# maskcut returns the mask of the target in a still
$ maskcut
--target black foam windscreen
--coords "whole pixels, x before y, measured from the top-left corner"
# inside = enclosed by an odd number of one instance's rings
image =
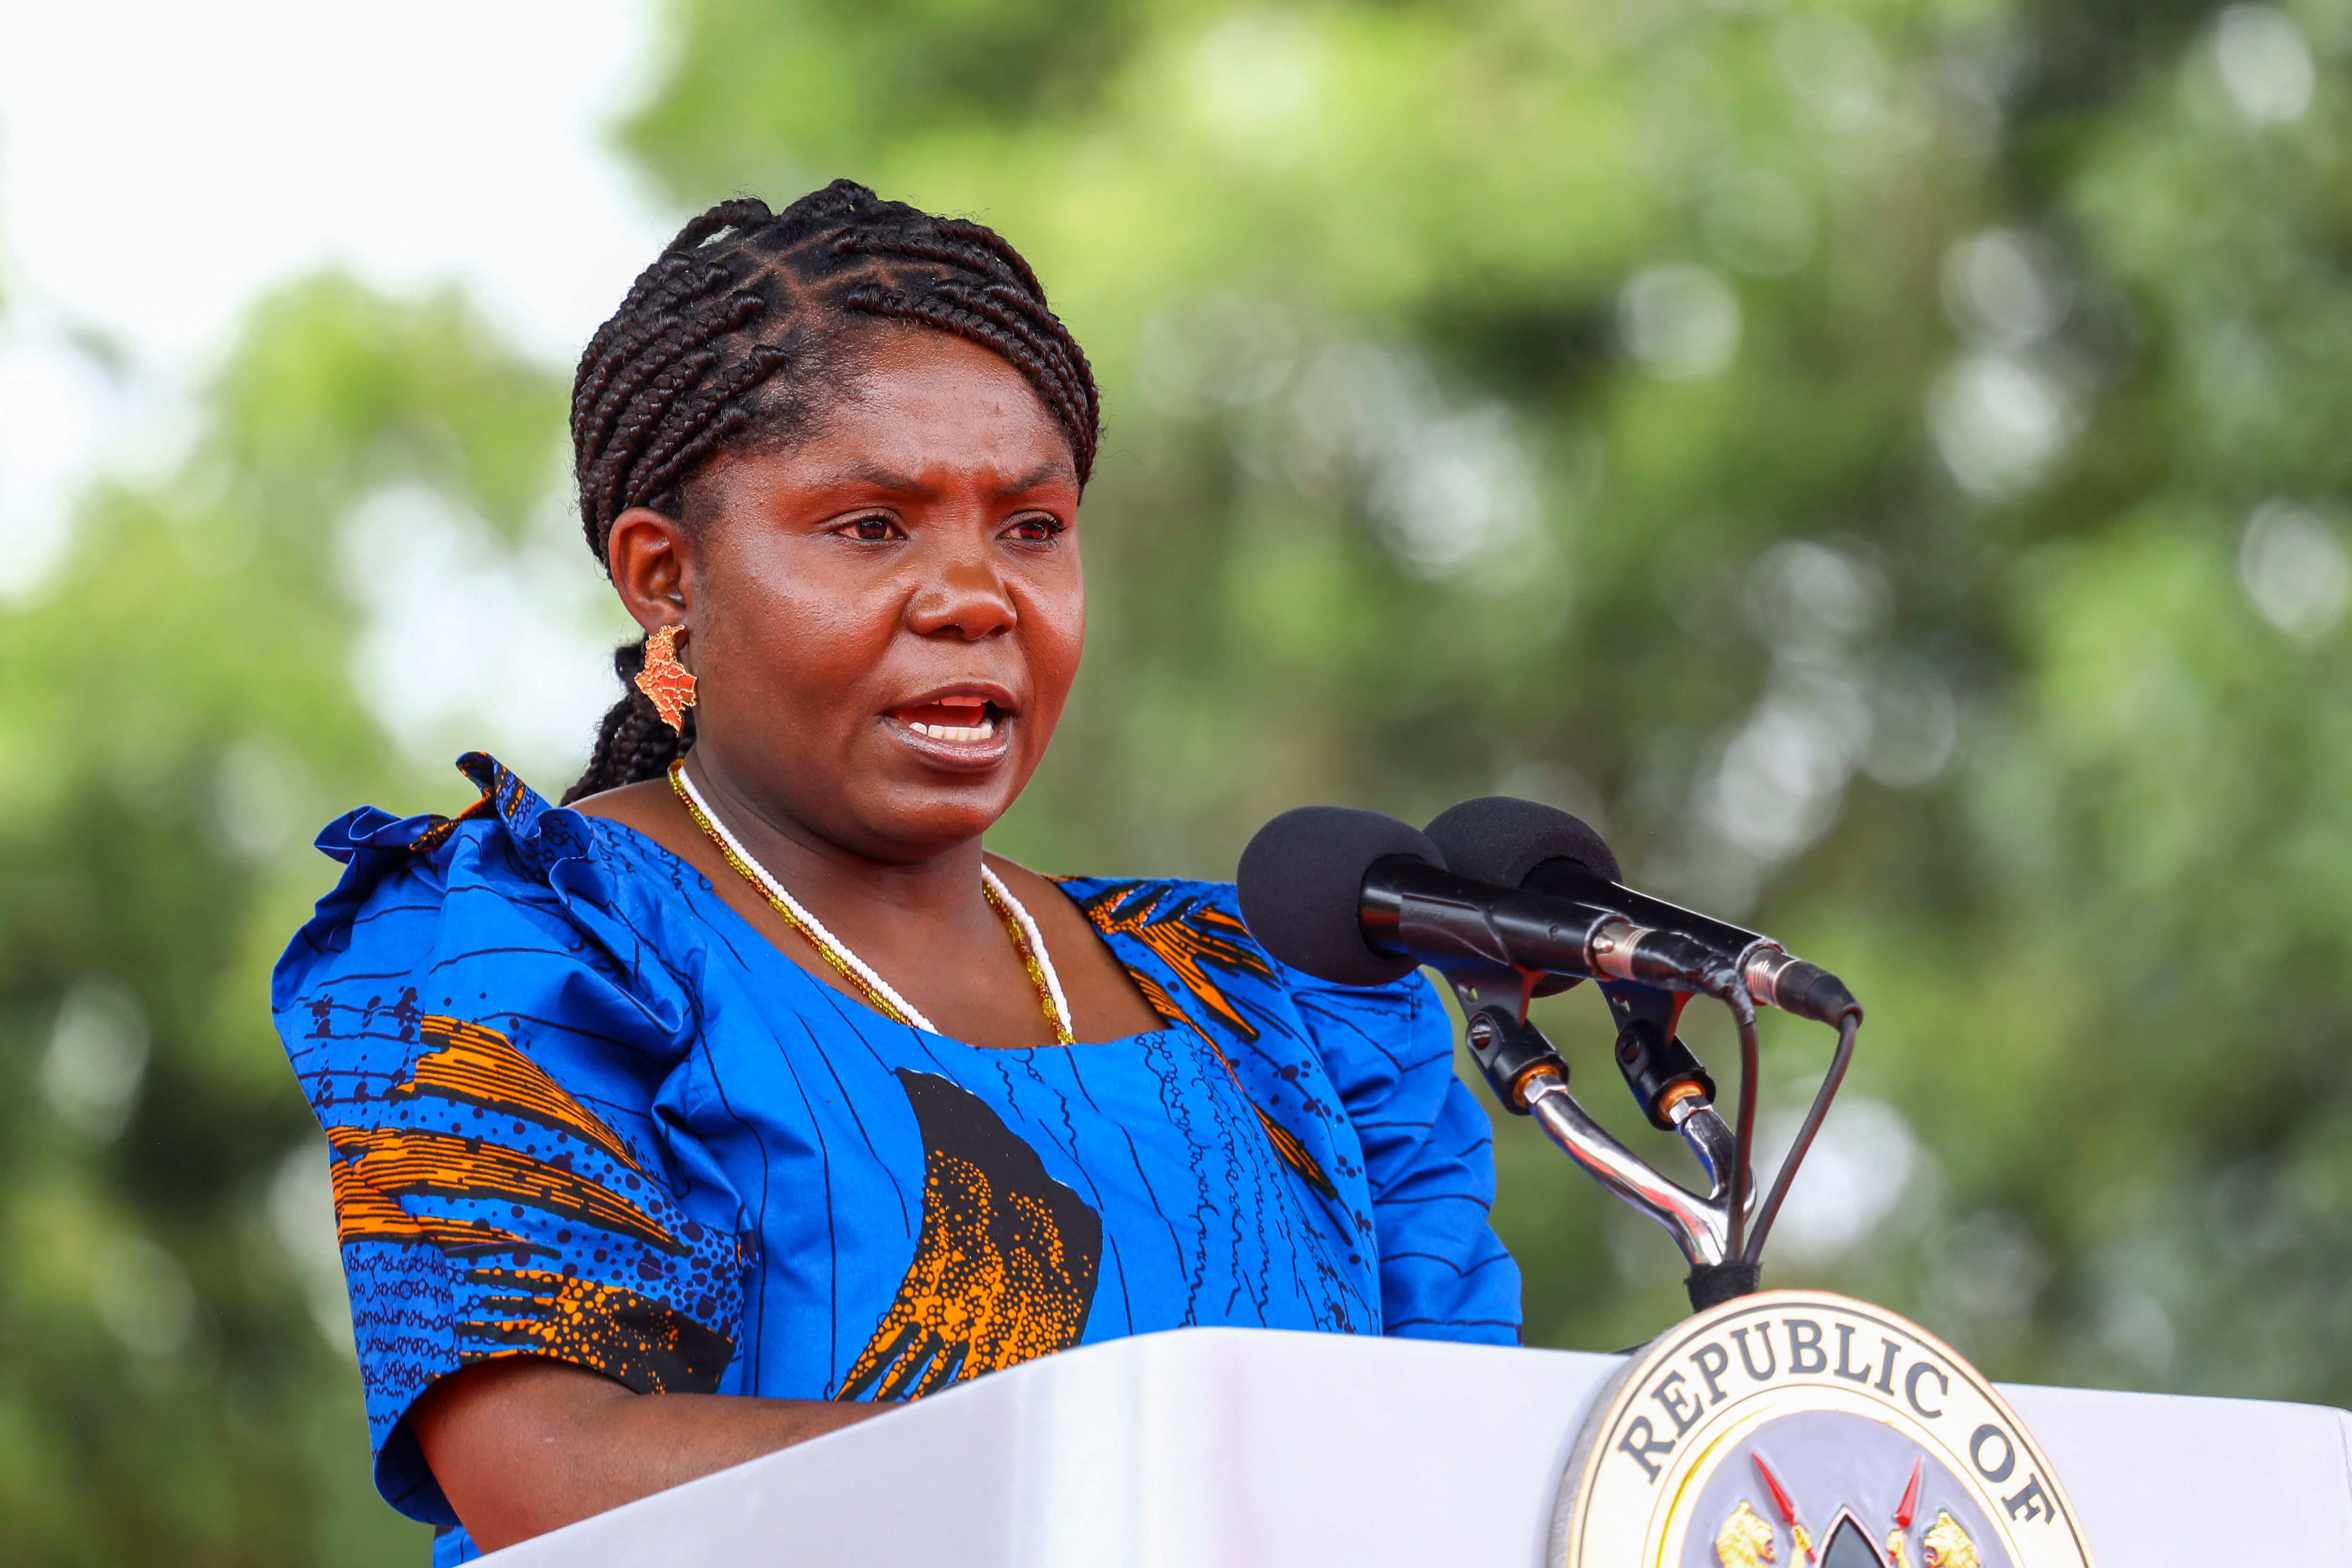
[[[1611,883],[1622,880],[1618,860],[1601,836],[1580,818],[1556,807],[1514,797],[1490,796],[1464,801],[1442,813],[1427,826],[1426,834],[1444,855],[1446,867],[1458,874],[1508,888],[1519,888],[1530,871],[1546,860],[1571,859]]]
[[[1237,880],[1244,918],[1255,938],[1274,956],[1292,967],[1333,984],[1370,987],[1397,980],[1416,968],[1413,959],[1377,952],[1363,941],[1360,910],[1364,878],[1377,861],[1394,856],[1414,857],[1442,868],[1444,858],[1427,837],[1402,821],[1373,812],[1334,806],[1308,806],[1286,812],[1262,826],[1241,856]]]

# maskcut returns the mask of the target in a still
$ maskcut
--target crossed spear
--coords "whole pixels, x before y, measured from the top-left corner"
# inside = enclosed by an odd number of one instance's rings
[[[1818,1556],[1808,1531],[1798,1521],[1794,1502],[1759,1451],[1751,1450],[1751,1457],[1777,1510],[1790,1532],[1794,1544],[1809,1564],[1818,1564]],[[1925,1459],[1915,1457],[1914,1468],[1895,1514],[1895,1529],[1890,1532],[1885,1549],[1888,1568],[1907,1568],[1905,1537],[1916,1516]]]

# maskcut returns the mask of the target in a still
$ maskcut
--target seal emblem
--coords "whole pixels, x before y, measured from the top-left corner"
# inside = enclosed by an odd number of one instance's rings
[[[1824,1292],[1775,1291],[1740,1297],[1683,1322],[1633,1356],[1598,1400],[1579,1437],[1559,1495],[1549,1560],[1553,1568],[2093,1568],[2094,1557],[2049,1459],[1997,1392],[1951,1348],[1892,1311]]]

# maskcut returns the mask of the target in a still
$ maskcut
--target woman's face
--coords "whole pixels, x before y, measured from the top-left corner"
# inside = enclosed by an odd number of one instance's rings
[[[696,479],[689,529],[642,510],[617,520],[609,552],[616,584],[642,625],[686,621],[685,658],[698,679],[697,767],[792,830],[886,862],[919,861],[977,837],[1010,806],[1044,756],[1080,661],[1086,607],[1076,531],[1079,489],[1069,444],[1026,380],[993,352],[937,331],[878,331],[856,360],[857,374],[810,433],[783,450],[722,455]]]

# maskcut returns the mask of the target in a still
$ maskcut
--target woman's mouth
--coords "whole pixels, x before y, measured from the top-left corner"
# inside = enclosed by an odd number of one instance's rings
[[[992,762],[1003,754],[1009,742],[1007,731],[1011,714],[988,699],[975,695],[953,695],[891,710],[887,714],[904,738],[926,754],[947,763],[968,765]]]
[[[937,740],[958,742],[983,742],[992,738],[996,729],[996,715],[993,705],[982,699],[955,698],[893,710],[892,716],[917,732]]]

